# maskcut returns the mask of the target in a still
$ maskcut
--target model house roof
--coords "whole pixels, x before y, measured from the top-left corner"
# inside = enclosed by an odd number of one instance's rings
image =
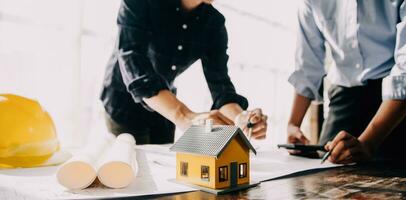
[[[256,151],[241,130],[241,129],[235,126],[213,126],[212,131],[211,132],[207,132],[204,125],[200,126],[195,125],[189,128],[170,149],[172,151],[186,153],[190,153],[218,157],[224,150],[234,137],[239,136],[242,140],[245,145],[256,154]]]

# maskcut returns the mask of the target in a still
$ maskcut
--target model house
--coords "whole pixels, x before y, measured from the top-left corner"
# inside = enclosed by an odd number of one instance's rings
[[[190,127],[170,149],[177,152],[176,160],[177,180],[213,189],[221,189],[239,186],[249,184],[250,173],[250,156],[249,151],[251,150],[256,154],[255,150],[241,130],[241,129],[235,126],[221,126],[201,125]]]

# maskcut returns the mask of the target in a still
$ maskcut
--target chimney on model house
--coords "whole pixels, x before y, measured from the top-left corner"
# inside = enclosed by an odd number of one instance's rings
[[[205,124],[205,132],[207,133],[211,133],[212,132],[213,124],[213,120],[211,119],[206,119]]]

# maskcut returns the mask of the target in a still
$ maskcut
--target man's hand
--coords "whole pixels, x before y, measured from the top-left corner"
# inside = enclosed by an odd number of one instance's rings
[[[305,137],[303,133],[298,126],[292,125],[294,124],[289,124],[287,129],[288,135],[287,142],[293,144],[306,144],[306,145],[310,143],[310,141]],[[303,153],[299,150],[289,150],[288,152],[291,154],[300,154]]]
[[[180,125],[180,127],[183,131],[184,130],[188,128],[193,124],[204,124],[207,119],[209,119],[213,120],[213,124],[216,125],[234,125],[234,122],[225,116],[220,112],[217,110],[213,110],[209,112],[199,113],[190,113],[187,118],[189,119],[184,123]]]
[[[251,137],[255,139],[264,139],[266,138],[267,126],[267,115],[263,114],[261,109],[258,108],[250,111],[244,111],[242,112],[238,115],[237,116],[234,121],[237,126],[241,128],[246,135],[248,134],[249,130],[248,126],[247,128],[248,123],[250,123],[254,125],[252,128],[252,133]]]
[[[327,151],[332,151],[328,159],[330,162],[338,164],[347,164],[366,161],[372,159],[372,152],[368,146],[347,132],[342,130],[333,140],[329,142],[324,146]]]

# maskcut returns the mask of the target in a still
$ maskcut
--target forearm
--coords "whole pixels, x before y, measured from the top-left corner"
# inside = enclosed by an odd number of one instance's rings
[[[189,123],[193,117],[195,113],[192,111],[184,104],[179,100],[178,100],[174,94],[167,90],[161,90],[158,94],[150,98],[145,98],[143,99],[146,104],[154,110],[159,113],[164,117],[179,126],[184,126],[184,124]]]
[[[405,118],[406,114],[406,101],[394,100],[385,100],[381,105],[379,109],[374,117],[364,132],[360,135],[359,140],[365,144],[371,151],[375,151],[381,144],[385,139],[393,130]]]
[[[230,103],[223,105],[219,110],[223,115],[232,120],[233,120],[244,110],[238,105],[240,104],[234,103]]]
[[[293,125],[299,127],[301,126],[303,119],[309,106],[310,106],[311,100],[308,98],[298,94],[299,93],[295,93],[292,107],[291,114],[289,120],[289,125]]]

